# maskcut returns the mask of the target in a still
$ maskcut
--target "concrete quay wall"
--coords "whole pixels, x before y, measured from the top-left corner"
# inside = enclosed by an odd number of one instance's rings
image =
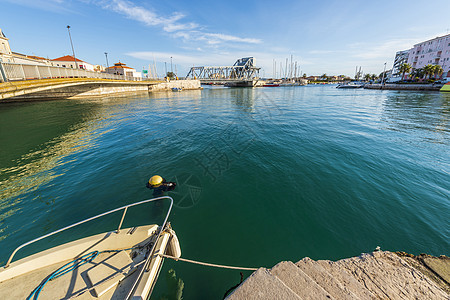
[[[199,80],[175,80],[177,81],[172,81],[160,83],[150,86],[149,87],[149,92],[164,91],[169,91],[173,89],[171,88],[180,88],[183,90],[194,90],[201,89],[201,84]]]
[[[295,263],[288,261],[282,261],[270,269],[260,268],[251,275],[225,299],[229,300],[290,299],[294,300],[305,299],[333,299],[337,300],[358,299],[450,299],[450,258],[446,256],[435,257],[424,254],[416,256],[402,252],[377,251],[370,253],[364,253],[357,257],[348,258],[337,261],[321,260],[315,261],[309,258],[304,258]]]
[[[365,89],[396,90],[402,90],[423,91],[438,91],[442,88],[442,84],[435,84],[437,85],[429,84],[383,84],[385,85],[379,84],[368,84],[364,86]]]
[[[186,90],[201,89],[200,81],[196,80],[183,80],[167,82],[159,82],[141,81],[137,82],[115,81],[72,80],[56,81],[48,80],[41,82],[36,82],[29,81],[17,82],[12,84],[8,83],[3,84],[0,88],[0,103],[5,102],[62,99],[71,99],[96,98],[118,96],[124,96],[132,94],[140,94],[158,91],[169,91],[173,88],[180,88]]]
[[[147,85],[125,85],[111,86],[97,85],[93,87],[88,87],[87,91],[83,92],[73,95],[72,94],[80,91],[78,87],[72,87],[64,90],[60,93],[60,97],[63,98],[78,99],[85,98],[100,97],[111,96],[132,94],[147,93],[149,89]]]

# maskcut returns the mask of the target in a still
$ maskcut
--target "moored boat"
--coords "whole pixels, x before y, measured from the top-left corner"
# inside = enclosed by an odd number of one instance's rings
[[[450,92],[450,82],[449,82],[445,84],[444,84],[440,90],[440,92]]]
[[[348,83],[340,84],[335,88],[344,89],[352,89],[363,88],[364,86],[364,84],[360,82],[350,82]]]
[[[5,266],[0,269],[0,299],[57,299],[147,299],[151,293],[158,277],[163,260],[162,255],[167,254],[180,258],[181,254],[178,238],[167,221],[173,204],[173,198],[165,196],[138,202],[121,207],[84,220],[40,237],[21,245],[13,251]],[[116,230],[86,237],[48,249],[16,261],[11,262],[16,253],[22,248],[71,228],[80,228],[77,226],[116,212],[122,212],[121,218]],[[151,224],[121,229],[122,225],[129,208],[151,202],[170,200],[170,205],[162,225]]]

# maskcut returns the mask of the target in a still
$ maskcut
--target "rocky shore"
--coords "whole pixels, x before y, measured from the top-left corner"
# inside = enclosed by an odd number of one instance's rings
[[[358,256],[337,261],[321,260],[315,261],[309,258],[304,258],[296,263],[285,261],[279,263],[271,269],[260,268],[251,275],[226,298],[231,300],[242,299],[378,299],[450,299],[450,258],[446,256],[436,257],[424,254],[416,256],[402,252],[376,251],[371,253],[365,253]]]

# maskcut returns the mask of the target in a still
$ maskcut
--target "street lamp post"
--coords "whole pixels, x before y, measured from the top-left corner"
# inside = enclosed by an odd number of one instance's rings
[[[74,62],[75,62],[76,69],[78,69],[78,67],[76,59],[73,45],[71,37],[70,28],[70,27],[71,26],[67,25],[68,32],[71,45],[73,53]]]
[[[106,52],[104,53],[106,58],[107,68],[109,68],[109,64],[107,55],[109,54]]]
[[[383,87],[384,84],[384,82],[386,67],[386,61],[384,64],[384,69],[382,79],[382,83],[381,81]]]
[[[173,74],[173,67],[172,60],[172,56],[170,57],[171,61],[171,71]]]

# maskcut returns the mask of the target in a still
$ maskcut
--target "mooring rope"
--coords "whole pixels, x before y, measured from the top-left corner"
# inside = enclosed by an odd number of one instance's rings
[[[86,263],[88,263],[95,259],[100,253],[117,252],[134,249],[140,247],[136,247],[119,250],[114,250],[94,251],[87,254],[79,258],[74,260],[60,268],[51,274],[37,287],[33,290],[32,294],[27,297],[27,300],[31,300],[32,299],[37,300],[42,289],[46,283],[71,271]],[[165,258],[169,258],[178,261],[178,260],[190,263],[219,268],[239,270],[243,270],[254,271],[258,269],[258,268],[239,267],[214,264],[187,259],[183,258],[179,258],[172,256],[164,254],[156,254]],[[85,288],[70,297],[69,299],[75,298],[79,296],[87,291],[93,290],[99,283],[98,283],[89,288]],[[116,272],[118,273],[112,275],[107,278],[108,280],[113,278],[123,273],[120,272]],[[134,269],[146,261],[144,260],[132,266]],[[103,283],[104,279],[100,282]]]
[[[230,269],[241,270],[247,270],[254,271],[259,269],[257,268],[242,267],[228,266],[224,265],[214,264],[203,262],[182,258],[181,257],[179,258],[172,256],[164,254],[157,254],[160,256],[165,258],[169,258],[178,261],[178,260],[191,263],[196,264],[213,267],[220,268]]]

